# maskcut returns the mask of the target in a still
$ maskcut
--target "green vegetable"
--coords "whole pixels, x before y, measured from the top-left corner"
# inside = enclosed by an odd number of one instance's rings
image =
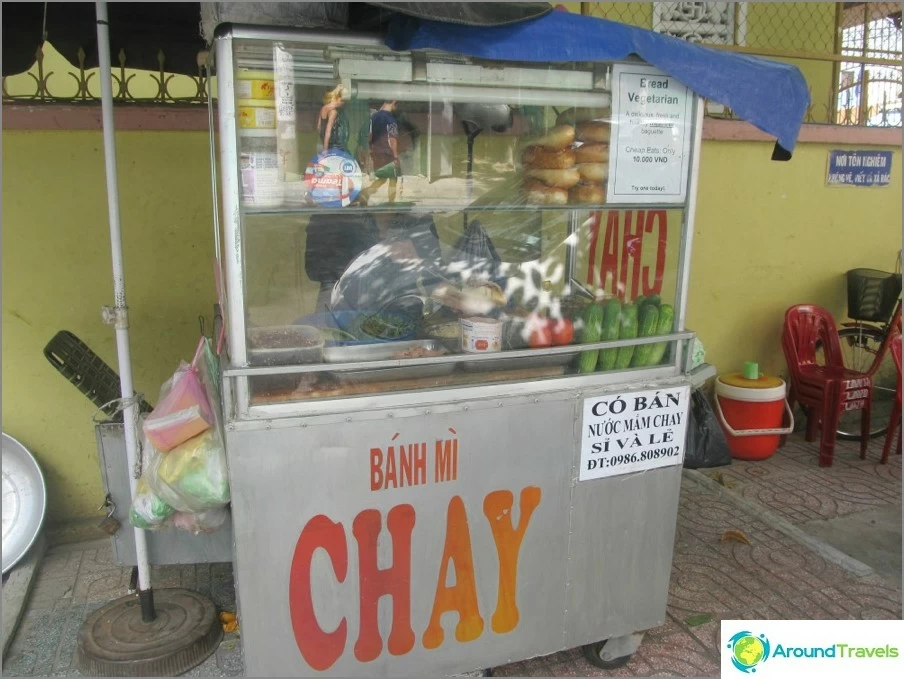
[[[644,299],[644,304],[653,304],[658,307],[661,305],[661,296],[653,294],[649,296]]]
[[[649,337],[656,334],[659,314],[659,310],[653,303],[648,303],[641,308],[638,332],[638,337]],[[652,353],[653,345],[650,344],[636,346],[630,365],[633,367],[640,367],[651,365],[650,360]]]
[[[635,306],[639,309],[641,309],[647,299],[647,297],[643,295],[639,295],[639,296],[635,298],[633,302]]]
[[[371,337],[382,339],[394,339],[410,333],[413,329],[413,325],[409,320],[390,314],[374,314],[364,319],[360,326],[362,332]]]
[[[618,339],[619,331],[619,319],[621,311],[621,302],[617,299],[611,299],[604,305],[604,316],[600,341],[610,341]],[[599,370],[610,370],[614,367],[618,349],[604,349],[599,351]]]
[[[596,304],[591,304],[585,310],[583,316],[583,326],[581,342],[586,344],[598,342],[601,336],[604,315],[603,306]],[[599,353],[598,350],[582,352],[579,359],[579,373],[585,373],[593,372],[597,365]]]
[[[623,307],[620,320],[619,331],[619,339],[632,339],[637,337],[638,327],[638,315],[636,306],[629,304]],[[635,346],[628,346],[617,349],[617,354],[614,367],[619,370],[629,368],[635,350]]]
[[[671,305],[665,304],[659,308],[659,316],[657,324],[656,335],[663,335],[672,332],[674,321],[674,309]],[[652,350],[647,365],[658,365],[662,360],[669,342],[662,342],[652,345]]]

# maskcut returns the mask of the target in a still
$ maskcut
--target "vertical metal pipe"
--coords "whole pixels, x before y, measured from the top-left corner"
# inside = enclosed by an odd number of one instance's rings
[[[702,151],[702,135],[704,115],[704,100],[694,94],[693,137],[691,147],[692,158],[689,173],[683,236],[679,258],[679,269],[680,275],[677,288],[676,313],[677,325],[675,329],[679,332],[686,330],[686,319],[690,274],[691,257],[697,207],[697,198],[699,182],[700,158]],[[676,342],[676,364],[681,368],[682,352],[682,345]],[[693,347],[689,343],[686,350],[692,353]]]
[[[96,2],[97,31],[105,164],[115,305],[115,330],[121,391],[124,405],[124,429],[131,495],[135,497],[137,481],[133,472],[137,467],[139,458],[137,435],[137,407],[134,397],[130,354],[128,310],[126,301],[116,159],[107,2]],[[151,587],[145,530],[134,528],[134,534],[138,574],[138,588],[143,601],[152,600],[150,595],[141,593],[150,591]],[[143,606],[143,618],[153,620],[154,614],[152,602],[149,606]]]

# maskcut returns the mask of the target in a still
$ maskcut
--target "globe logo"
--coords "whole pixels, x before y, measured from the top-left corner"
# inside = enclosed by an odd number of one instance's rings
[[[767,660],[770,653],[770,644],[765,635],[754,636],[750,631],[742,631],[731,637],[727,646],[731,653],[731,661],[735,668],[745,673],[755,673],[757,665]]]

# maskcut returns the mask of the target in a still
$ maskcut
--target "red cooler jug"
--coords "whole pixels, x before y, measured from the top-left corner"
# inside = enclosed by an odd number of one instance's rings
[[[746,363],[744,371],[717,377],[715,392],[715,409],[733,457],[742,460],[763,460],[772,456],[777,450],[781,436],[789,434],[793,431],[794,423],[793,416],[786,400],[786,386],[784,381],[777,377],[760,374],[757,363]],[[789,425],[783,427],[783,412],[787,412]]]

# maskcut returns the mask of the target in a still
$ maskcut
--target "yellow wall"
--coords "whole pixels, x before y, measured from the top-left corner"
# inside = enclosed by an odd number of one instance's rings
[[[845,270],[863,266],[892,272],[901,242],[902,197],[901,148],[894,149],[891,186],[871,188],[825,186],[827,150],[844,145],[799,144],[790,162],[770,162],[771,143],[706,141],[702,154],[698,213],[691,273],[688,327],[697,331],[707,350],[707,360],[723,371],[739,369],[743,360],[758,360],[764,370],[774,373],[785,370],[779,339],[784,309],[796,303],[816,303],[829,309],[837,318],[846,316]]]
[[[2,329],[3,429],[33,449],[48,477],[51,520],[95,515],[102,493],[91,420],[94,407],[44,360],[42,348],[58,329],[69,329],[81,337],[112,366],[117,365],[113,331],[100,323],[99,308],[112,300],[101,134],[96,132],[3,132]],[[704,144],[696,241],[692,265],[688,324],[704,341],[708,359],[722,371],[736,369],[743,360],[758,360],[766,371],[785,370],[778,339],[783,312],[790,304],[815,301],[841,317],[845,312],[844,270],[861,266],[890,270],[901,243],[901,152],[895,149],[891,187],[873,189],[824,187],[828,145],[800,144],[790,163],[770,162],[771,143],[709,141]],[[121,132],[118,136],[128,296],[132,314],[132,347],[136,386],[155,402],[158,388],[181,360],[190,358],[198,334],[197,315],[209,316],[213,300],[210,189],[206,132]],[[289,262],[280,275],[289,283],[294,275]],[[280,246],[291,249],[294,238]]]
[[[41,351],[57,330],[70,329],[115,369],[117,364],[113,328],[101,324],[100,308],[113,300],[102,138],[100,132],[2,132],[2,429],[20,440],[36,454],[48,481],[49,520],[93,515],[103,498],[91,418],[96,408],[48,364]],[[127,291],[132,327],[132,353],[136,388],[156,403],[158,388],[182,359],[190,360],[199,333],[198,314],[207,315],[209,325],[214,296],[209,157],[206,133],[124,133],[117,134]]]

